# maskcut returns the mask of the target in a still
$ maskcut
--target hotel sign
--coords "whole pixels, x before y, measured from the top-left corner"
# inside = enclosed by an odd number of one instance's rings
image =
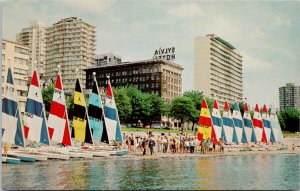
[[[171,47],[169,48],[160,48],[156,50],[155,50],[154,54],[153,59],[171,60],[175,60],[175,47]]]

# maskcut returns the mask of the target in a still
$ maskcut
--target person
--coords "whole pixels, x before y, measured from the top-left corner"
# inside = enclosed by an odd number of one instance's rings
[[[191,138],[190,142],[189,143],[190,149],[190,153],[194,153],[194,138]]]
[[[201,150],[201,154],[205,154],[205,141],[203,139],[200,144]]]
[[[144,156],[148,153],[146,153],[147,147],[147,140],[145,136],[142,143],[143,152],[143,156]]]
[[[158,136],[157,141],[157,152],[160,152],[162,143],[162,140],[160,136]]]
[[[224,143],[223,139],[220,139],[220,151],[223,155],[224,153]]]
[[[166,153],[167,152],[168,144],[168,140],[166,136],[162,139],[163,149],[163,153]]]
[[[149,141],[150,154],[153,155],[154,153],[155,142],[153,136],[152,136]]]
[[[293,144],[292,147],[292,151],[295,151],[295,144]]]

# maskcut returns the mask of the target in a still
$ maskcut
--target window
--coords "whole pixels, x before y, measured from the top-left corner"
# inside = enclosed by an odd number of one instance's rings
[[[27,55],[28,54],[28,50],[20,47],[15,47],[15,51],[16,53],[25,54]]]
[[[5,49],[6,48],[6,44],[4,43],[2,43],[2,49]]]

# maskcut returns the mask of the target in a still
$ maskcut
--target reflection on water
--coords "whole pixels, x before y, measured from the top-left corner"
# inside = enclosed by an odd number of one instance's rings
[[[78,190],[83,189],[93,190],[106,189],[173,189],[195,189],[199,190],[208,189],[222,190],[227,189],[299,189],[299,155],[260,155],[256,156],[237,156],[189,158],[141,160],[100,160],[50,161],[30,163],[23,163],[19,165],[2,164],[2,184],[4,190],[29,189],[31,190],[36,189],[74,189]]]

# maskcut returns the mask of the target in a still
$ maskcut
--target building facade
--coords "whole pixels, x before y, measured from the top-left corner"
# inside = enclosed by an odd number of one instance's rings
[[[235,100],[239,102],[243,101],[243,80],[242,57],[239,53],[236,52],[235,47],[226,41],[217,36],[213,34],[207,34],[209,35],[195,37],[194,42],[194,89],[197,91],[203,92],[204,95],[208,97],[218,101],[220,108],[224,108],[224,102],[227,101],[232,104]]]
[[[38,69],[38,72],[40,76],[45,76],[45,70],[46,48],[46,39],[45,37],[46,29],[45,25],[41,22],[37,21],[33,21],[29,27],[23,28],[16,36],[18,44],[19,43],[29,47],[29,70],[28,77],[31,77],[33,69]]]
[[[96,67],[101,66],[113,65],[117,64],[121,64],[122,62],[121,57],[117,55],[110,53],[106,54],[96,55],[95,60],[95,65]]]
[[[119,64],[95,67],[86,69],[86,89],[91,89],[93,81],[93,72],[96,72],[96,78],[99,86],[106,88],[107,82],[107,76],[110,76],[110,80],[113,87],[123,87],[132,85],[136,87],[143,92],[151,93],[156,94],[162,97],[165,102],[169,103],[173,98],[182,94],[182,72],[183,68],[179,65],[168,61],[160,60],[154,60],[146,60],[130,62],[123,62]]]
[[[279,100],[280,110],[283,110],[289,108],[294,108],[300,110],[300,86],[296,86],[295,83],[287,83],[286,86],[280,87],[279,90]]]
[[[2,40],[2,97],[4,94],[4,90],[8,68],[9,65],[13,74],[15,87],[17,91],[19,101],[20,113],[24,113],[25,110],[26,100],[28,92],[28,85],[27,87],[28,75],[29,68],[28,66],[30,62],[29,57],[29,49],[28,47],[15,42],[10,41],[6,40]]]
[[[85,87],[85,69],[94,65],[95,57],[95,47],[96,37],[95,35],[96,31],[95,27],[81,20],[76,17],[71,17],[63,19],[49,27],[46,30],[46,77],[55,79],[57,74],[57,66],[61,65],[62,78],[62,82],[64,86],[65,93],[68,95],[72,95],[75,87],[76,78],[78,77],[81,81],[83,83],[83,87]],[[76,73],[76,69],[79,71]]]

